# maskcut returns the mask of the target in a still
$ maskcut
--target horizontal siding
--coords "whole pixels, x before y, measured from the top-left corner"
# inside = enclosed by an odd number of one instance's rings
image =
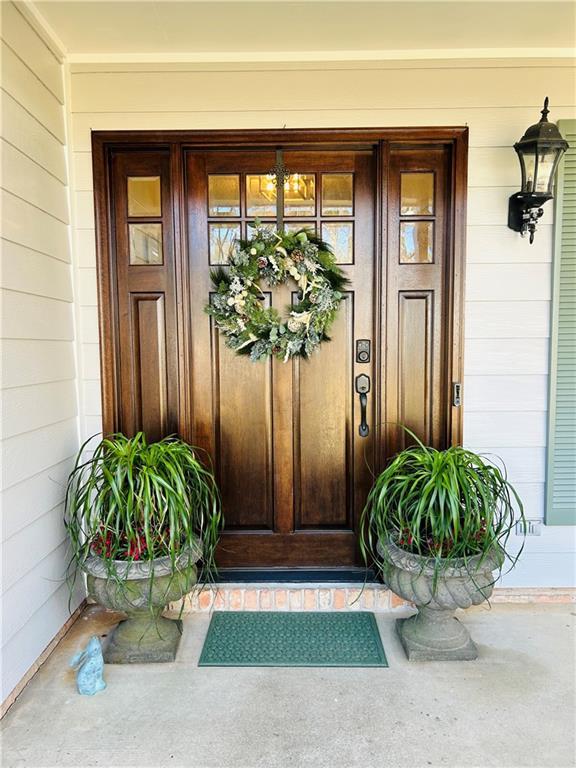
[[[480,338],[466,339],[464,365],[465,375],[482,375],[487,376],[498,375],[535,375],[548,373],[548,339],[518,337],[514,339],[493,338],[489,339]]]
[[[8,94],[3,94],[2,107],[3,135],[4,139],[62,182],[66,184],[66,161],[64,148],[60,141],[52,134],[33,116]]]
[[[69,210],[64,138],[63,81],[61,64],[12,3],[2,3],[3,102],[2,107],[2,193],[3,215],[2,270],[2,410],[4,414],[2,440],[2,697],[6,697],[57,633],[69,615],[68,595],[62,581],[67,563],[62,511],[65,483],[78,443],[78,412],[75,377],[75,336],[69,226]]]
[[[18,56],[52,94],[60,104],[64,104],[64,92],[61,65],[50,50],[35,31],[12,3],[6,3],[2,13],[3,30],[2,37],[4,41]]]
[[[75,417],[64,420],[10,437],[3,440],[2,488],[7,488],[50,467],[73,455],[78,446],[77,433],[77,425]]]
[[[490,300],[487,293],[488,287],[476,289],[476,293],[484,296],[484,300],[475,300],[466,302],[466,335],[468,339],[483,338],[548,338],[550,329],[549,306],[549,300]],[[531,287],[530,291],[535,294],[541,292],[537,287]],[[493,295],[498,296],[500,291],[495,291]]]
[[[3,643],[8,643],[31,618],[44,603],[48,602],[58,588],[64,586],[62,597],[66,597],[66,584],[62,577],[62,562],[65,562],[66,554],[66,543],[62,541],[60,545],[46,555],[37,565],[37,575],[41,578],[35,578],[34,570],[27,573],[9,589],[2,594],[2,601],[9,619],[3,622],[2,633]],[[35,605],[26,597],[32,593],[35,594]]]
[[[53,637],[70,617],[69,604],[69,590],[65,583],[58,582],[54,590],[46,601],[38,607],[27,622],[2,647],[4,675],[2,681],[2,698],[5,699],[48,645],[52,639],[46,640],[48,627],[58,627]],[[78,588],[70,599],[70,606],[78,605],[82,598],[81,593]]]
[[[466,441],[478,448],[495,445],[504,445],[525,447],[546,445],[546,412],[522,411],[517,410],[506,412],[500,411],[478,412],[471,411],[467,413],[465,427]]]
[[[28,201],[18,197],[5,190],[2,193],[1,203],[3,211],[3,235],[5,239],[64,261],[69,261],[68,228],[66,224]],[[62,195],[66,194],[63,189]]]
[[[574,551],[560,553],[554,550],[546,553],[535,553],[525,550],[513,571],[504,575],[502,581],[502,586],[525,587],[574,587]],[[573,539],[571,545],[574,546]]]
[[[2,304],[1,319],[3,326],[3,334],[5,338],[15,339],[54,340],[65,340],[72,341],[74,337],[72,307],[70,303],[56,299],[8,290],[2,290],[0,299]]]
[[[515,484],[524,484],[529,483],[541,485],[545,478],[545,448],[541,446],[499,446],[495,449],[487,445],[477,449],[485,456],[500,467],[504,465],[509,476],[514,478]]]
[[[10,241],[3,240],[1,246],[0,260],[2,275],[2,281],[4,288],[16,292],[71,302],[73,297],[71,278],[71,268],[68,263]]]
[[[522,265],[535,263],[544,264],[552,262],[552,225],[539,223],[537,237],[530,248],[526,249],[526,240],[522,238],[515,232],[507,227],[506,222],[497,225],[483,225],[469,226],[467,233],[467,261],[468,265],[480,263],[498,265],[511,263],[516,264],[522,269]]]
[[[466,296],[467,301],[510,302],[529,300],[534,302],[550,301],[550,269],[549,264],[495,264],[470,264],[467,269]]]
[[[33,580],[35,567],[53,555],[56,550],[66,543],[66,533],[63,521],[63,508],[60,504],[19,532],[6,542],[5,552],[2,565],[2,581],[1,592],[3,597],[26,576]],[[28,544],[32,538],[42,541],[43,547],[43,555],[42,560],[38,560],[38,556]],[[62,580],[61,562],[56,562],[55,569],[60,568],[60,573],[55,573],[56,580]],[[51,585],[45,585],[49,589]]]
[[[2,525],[1,541],[5,541],[55,507],[61,504],[67,477],[73,465],[73,460],[72,456],[28,478],[5,489],[1,493],[1,501],[4,509],[13,511],[13,514],[4,514],[1,519]]]
[[[68,223],[68,207],[65,184],[36,162],[3,140],[0,147],[2,153],[3,169],[3,187],[17,197],[25,200],[63,223]]]
[[[4,90],[50,132],[57,139],[63,144],[65,136],[63,111],[60,103],[41,80],[16,54],[10,47],[2,43],[0,53],[3,66],[3,76],[2,81]]]
[[[76,387],[74,380],[64,380],[29,386],[12,388],[2,392],[3,429],[4,439],[29,432],[45,426],[75,418],[77,414]]]
[[[65,341],[51,341],[11,339],[3,341],[3,386],[6,388],[30,385],[75,378],[74,348],[72,343]]]
[[[466,413],[475,412],[486,413],[496,411],[514,412],[516,410],[546,412],[548,403],[548,377],[544,375],[502,375],[486,376],[481,373],[476,375],[468,375],[465,380],[465,391]]]
[[[496,107],[527,106],[527,93],[518,84],[527,75],[523,68],[493,68],[434,69],[427,64],[417,69],[318,69],[307,71],[274,69],[269,71],[178,71],[167,74],[148,70],[139,72],[87,72],[74,74],[71,104],[72,112],[166,112],[198,110],[236,111],[282,109],[288,104],[292,110],[348,110],[384,108],[392,104],[398,109],[442,109],[446,107]],[[530,93],[549,95],[552,104],[564,104],[574,85],[574,74],[570,67],[532,67],[529,76]]]

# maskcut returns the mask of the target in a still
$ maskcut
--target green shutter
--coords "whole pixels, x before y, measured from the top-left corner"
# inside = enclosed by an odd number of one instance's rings
[[[576,524],[576,120],[563,120],[558,123],[561,132],[570,145],[564,157],[558,174],[555,204],[554,231],[555,245],[554,254],[550,368],[549,426],[548,435],[546,521],[548,525]]]

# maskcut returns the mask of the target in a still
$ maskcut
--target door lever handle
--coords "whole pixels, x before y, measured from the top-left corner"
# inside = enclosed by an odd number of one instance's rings
[[[366,437],[369,433],[369,429],[366,418],[367,406],[367,395],[370,390],[370,378],[365,374],[359,374],[355,380],[355,388],[360,397],[361,419],[359,427],[359,435],[362,437]]]

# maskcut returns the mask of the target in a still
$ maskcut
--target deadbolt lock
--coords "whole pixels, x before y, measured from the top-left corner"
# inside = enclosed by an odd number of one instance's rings
[[[360,339],[356,341],[356,363],[370,363],[370,340],[364,339]]]

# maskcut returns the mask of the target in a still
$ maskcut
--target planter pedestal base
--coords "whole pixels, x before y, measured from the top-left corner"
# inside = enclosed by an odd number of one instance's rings
[[[459,620],[454,617],[452,610],[436,610],[420,607],[418,614],[406,619],[397,619],[396,624],[396,630],[409,661],[430,661],[473,660],[478,657],[478,651],[466,628]]]
[[[111,634],[103,652],[105,662],[113,664],[174,662],[182,634],[182,622],[178,620],[173,620],[160,616],[152,616],[149,611],[130,615],[128,619],[121,621]]]

